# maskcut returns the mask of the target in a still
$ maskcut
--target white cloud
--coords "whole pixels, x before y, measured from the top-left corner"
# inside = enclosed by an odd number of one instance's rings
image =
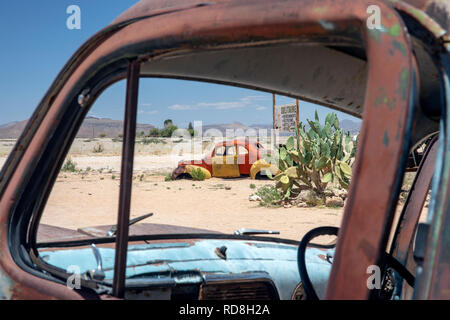
[[[225,110],[243,108],[248,106],[252,106],[257,101],[269,100],[269,98],[265,96],[261,95],[254,95],[252,96],[247,96],[234,101],[205,102],[202,102],[191,105],[185,105],[175,104],[168,107],[169,109],[182,111],[189,110],[210,109],[221,110]],[[264,108],[262,109],[256,109],[259,110],[264,110],[265,107],[258,106],[258,108]]]
[[[139,110],[138,113],[140,114],[147,115],[151,115],[159,113],[157,110],[152,110],[148,111],[144,110]]]
[[[169,109],[174,110],[193,110],[198,109],[194,106],[190,105],[186,105],[174,104],[176,105],[172,105],[168,107]]]

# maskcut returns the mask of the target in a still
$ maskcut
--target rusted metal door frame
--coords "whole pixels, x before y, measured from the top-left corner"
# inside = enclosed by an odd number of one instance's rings
[[[340,37],[344,34],[359,41],[362,33],[365,41],[369,63],[368,85],[365,100],[365,110],[360,147],[355,166],[355,178],[352,183],[335,261],[326,298],[367,298],[368,292],[365,283],[367,263],[372,264],[377,262],[383,247],[384,228],[391,225],[392,208],[396,201],[402,176],[401,167],[408,152],[407,137],[410,125],[413,78],[410,43],[403,22],[391,7],[380,1],[323,0],[320,6],[311,5],[310,1],[287,0],[269,8],[262,2],[216,4],[154,17],[137,21],[111,34],[107,40],[96,45],[88,55],[71,62],[71,73],[62,77],[59,88],[44,99],[49,104],[41,107],[46,109],[45,115],[31,121],[33,127],[17,163],[7,168],[12,173],[0,200],[0,250],[4,255],[0,257],[0,269],[8,275],[12,288],[32,288],[36,291],[45,281],[48,287],[44,295],[78,297],[60,286],[19,269],[9,254],[7,243],[8,222],[11,215],[15,214],[15,205],[20,197],[19,190],[28,183],[56,128],[64,125],[60,121],[69,103],[75,101],[80,92],[96,74],[122,58],[124,50],[128,50],[128,56],[145,56],[154,60],[158,55],[172,51],[226,46],[275,42],[281,39],[294,41],[300,36],[312,39]],[[365,28],[366,7],[375,3],[381,7],[383,29],[375,32]],[[368,200],[363,189],[368,187],[377,193],[380,203],[373,214],[367,213]],[[381,164],[389,179],[381,179],[375,167]],[[387,65],[385,58],[388,52],[393,53]],[[89,101],[85,108],[91,107],[93,101]]]
[[[130,212],[132,186],[134,153],[136,130],[137,111],[139,86],[140,61],[134,60],[129,63],[127,75],[126,100],[124,121],[123,138],[119,200],[119,202],[116,242],[113,286],[113,295],[119,298],[123,298],[125,290],[125,278],[127,258]]]
[[[425,151],[419,166],[413,183],[399,218],[389,253],[406,268],[411,272],[415,273],[413,269],[417,266],[411,262],[413,261],[411,256],[413,247],[413,243],[414,237],[428,192],[430,188],[435,166],[438,143],[438,136],[435,136],[429,144]],[[401,297],[403,288],[400,281],[395,288],[394,295]]]
[[[439,136],[439,147],[437,151],[437,158],[435,172],[432,183],[432,193],[427,221],[430,226],[428,235],[423,268],[418,269],[417,280],[417,284],[415,288],[414,295],[414,299],[431,299],[450,300],[450,291],[449,287],[450,279],[450,169],[450,63],[450,46],[446,46],[447,51],[440,52],[440,69],[443,85],[445,89],[445,99],[442,104],[441,130]]]
[[[430,187],[434,171],[434,167],[435,163],[438,144],[438,137],[436,136],[430,143],[424,155],[417,171],[416,176],[412,185],[404,206],[400,215],[396,232],[393,239],[390,254],[394,256],[398,261],[404,265],[406,265],[408,253],[410,247],[412,243],[413,237]]]

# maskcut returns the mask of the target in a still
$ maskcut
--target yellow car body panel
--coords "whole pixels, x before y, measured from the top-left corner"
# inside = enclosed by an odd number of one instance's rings
[[[274,176],[280,173],[280,170],[275,165],[268,163],[263,159],[260,159],[255,162],[252,166],[250,170],[250,175],[251,179],[255,179],[257,174],[262,170],[270,170],[273,176]]]
[[[211,173],[206,169],[200,166],[192,165],[186,165],[185,168],[185,173],[187,173],[192,176],[191,172],[195,169],[199,169],[204,173],[205,177],[205,179],[210,179],[211,177]]]
[[[212,158],[212,173],[214,177],[230,178],[231,177],[240,177],[240,173],[239,166],[237,160],[237,155],[231,155],[229,156],[216,156]]]

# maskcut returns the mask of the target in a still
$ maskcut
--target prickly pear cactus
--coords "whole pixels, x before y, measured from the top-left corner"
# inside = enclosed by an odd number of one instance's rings
[[[308,189],[314,191],[317,195],[322,196],[326,187],[330,183],[338,183],[342,188],[347,189],[349,185],[352,175],[352,166],[356,151],[357,143],[353,142],[349,132],[344,134],[342,130],[339,126],[339,122],[335,113],[330,113],[326,116],[324,125],[321,125],[316,110],[315,121],[307,120],[310,127],[308,131],[301,122],[297,124],[295,137],[289,137],[286,143],[285,147],[280,148],[278,159],[274,159],[269,156],[265,161],[278,162],[279,169],[283,172],[271,178],[277,181],[276,187],[282,191],[283,197],[285,199],[297,196],[302,190]]]

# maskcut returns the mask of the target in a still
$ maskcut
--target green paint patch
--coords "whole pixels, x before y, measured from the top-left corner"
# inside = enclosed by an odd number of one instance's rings
[[[403,43],[399,42],[394,39],[392,43],[393,47],[397,50],[401,52],[400,53],[404,56],[408,55],[407,54],[407,51],[405,45]]]
[[[423,24],[425,24],[426,20],[426,17],[425,17],[423,12],[422,11],[415,8],[411,8],[410,10],[410,14],[411,12],[413,16]]]
[[[327,7],[314,7],[312,10],[312,12],[322,14],[326,12],[327,11]]]
[[[388,32],[391,36],[396,37],[400,35],[401,33],[401,26],[398,24],[394,24],[389,30],[389,32]]]
[[[399,92],[403,101],[407,99],[408,92],[409,78],[409,70],[405,68],[400,72],[398,83]]]
[[[396,98],[389,99],[385,89],[384,88],[380,88],[381,92],[379,96],[376,97],[374,103],[376,107],[377,107],[382,104],[386,105],[391,110],[395,108],[396,102]]]
[[[390,141],[389,136],[387,130],[385,130],[383,138],[383,146],[384,144],[387,148],[389,145]]]
[[[399,119],[398,123],[397,132],[395,138],[395,139],[397,142],[400,138],[400,134],[402,127],[402,123]]]

